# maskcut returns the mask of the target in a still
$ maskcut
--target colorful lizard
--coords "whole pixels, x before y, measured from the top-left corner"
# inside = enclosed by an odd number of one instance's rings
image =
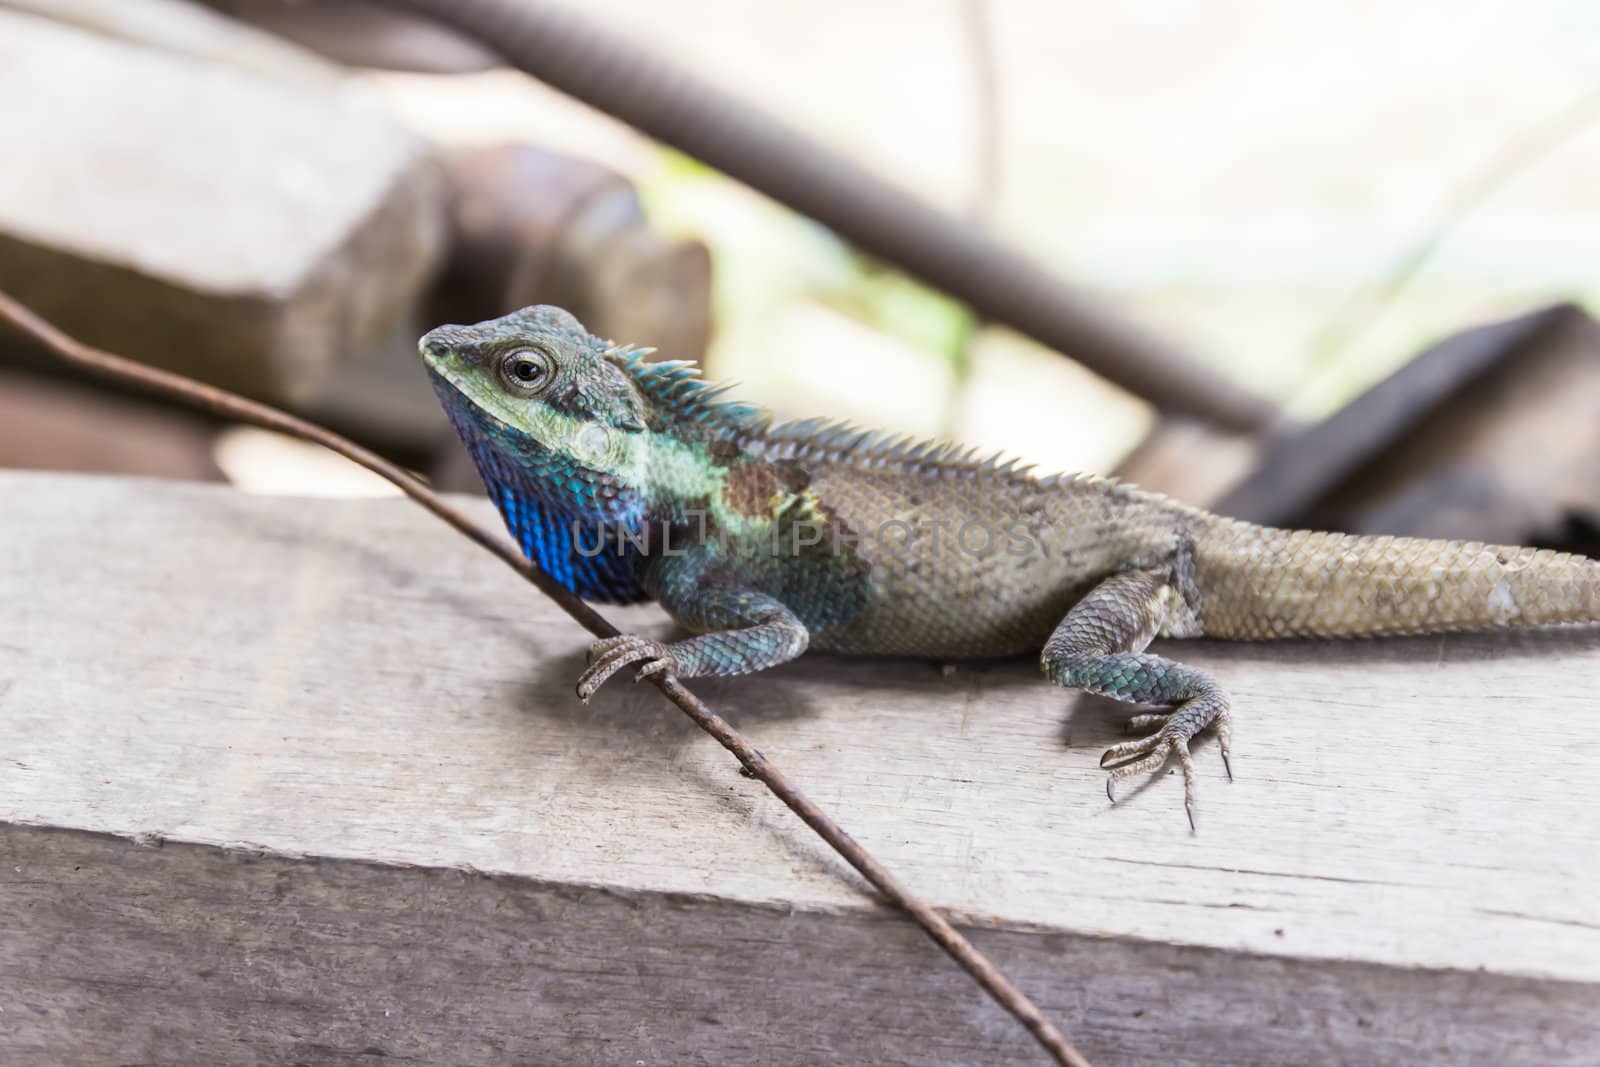
[[[419,345],[438,394],[513,536],[528,556],[577,595],[609,604],[653,599],[695,636],[667,643],[632,634],[596,641],[576,690],[585,701],[618,669],[637,663],[640,674],[729,675],[764,670],[814,649],[840,653],[913,655],[945,660],[1036,652],[1050,681],[1136,704],[1170,706],[1129,720],[1147,735],[1105,751],[1108,796],[1119,779],[1180,761],[1191,825],[1195,787],[1189,740],[1214,727],[1228,768],[1230,699],[1208,674],[1145,650],[1154,637],[1252,639],[1400,634],[1600,621],[1600,565],[1582,557],[1529,548],[1272,529],[1228,519],[1107,478],[1081,475],[1037,477],[1025,466],[958,446],[894,437],[820,419],[774,425],[763,409],[727,400],[688,363],[646,361],[648,351],[612,346],[560,309],[541,305],[472,326],[440,326]]]

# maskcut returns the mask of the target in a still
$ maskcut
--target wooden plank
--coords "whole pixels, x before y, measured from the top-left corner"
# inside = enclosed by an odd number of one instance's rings
[[[1219,513],[1267,525],[1287,525],[1364,466],[1384,460],[1386,451],[1430,412],[1445,407],[1491,370],[1533,354],[1590,323],[1587,314],[1576,304],[1563,303],[1452,335],[1427,349],[1322,422],[1270,442],[1255,471],[1209,507]]]
[[[652,691],[616,683],[586,709],[571,695],[585,636],[493,561],[402,501],[312,502],[251,498],[213,487],[10,473],[0,479],[0,1058],[7,1063],[190,1061],[345,1063],[383,1054],[440,1063],[1029,1063],[1037,1052],[916,930],[861,896],[857,882],[770,796]],[[1223,781],[1213,744],[1201,747],[1200,833],[1187,834],[1173,778],[1107,808],[1096,763],[1123,710],[1051,690],[1028,661],[959,666],[814,657],[764,676],[695,684],[871,849],[955,918],[1068,1030],[1096,1063],[1591,1063],[1600,1058],[1600,732],[1600,645],[1589,631],[1334,644],[1165,646],[1225,679],[1237,702],[1236,784]],[[663,629],[650,606],[613,613],[621,625]]]
[[[0,468],[14,468],[123,474],[219,481],[224,477],[212,456],[222,424],[219,420],[184,409],[176,409],[144,397],[119,395],[110,391],[0,368],[0,449]]]
[[[1462,537],[1499,543],[1530,543],[1600,557],[1600,371],[1600,322],[1573,308],[1459,388],[1444,402],[1422,411],[1381,452],[1347,472],[1298,517],[1298,521],[1354,533],[1390,532],[1429,537]]]

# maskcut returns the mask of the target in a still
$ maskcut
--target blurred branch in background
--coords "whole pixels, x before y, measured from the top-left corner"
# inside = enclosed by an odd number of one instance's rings
[[[492,46],[391,9],[379,0],[317,0],[308,4],[297,0],[203,0],[207,5],[321,53],[340,63],[353,66],[443,74],[482,72],[497,67],[501,61]]]
[[[1191,414],[1228,428],[1247,429],[1263,426],[1273,414],[1269,405],[1208,370],[1182,349],[1109,311],[1104,302],[1058,282],[1025,257],[906,194],[861,167],[643,49],[626,42],[558,7],[524,0],[391,0],[392,6],[413,10],[490,43],[522,70],[814,218],[866,252],[898,266],[971,305],[974,313],[1028,335],[1166,410]]]

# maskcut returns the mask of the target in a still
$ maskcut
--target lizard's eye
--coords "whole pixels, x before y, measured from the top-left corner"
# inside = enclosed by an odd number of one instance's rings
[[[547,386],[553,375],[553,361],[549,353],[540,348],[518,349],[504,358],[501,368],[502,378],[512,390],[523,395],[533,396]]]

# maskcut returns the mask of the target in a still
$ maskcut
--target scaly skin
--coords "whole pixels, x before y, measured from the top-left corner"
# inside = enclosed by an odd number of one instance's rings
[[[577,692],[585,700],[618,669],[639,664],[639,674],[728,675],[774,667],[812,648],[842,653],[967,658],[1037,651],[1051,681],[1133,703],[1172,706],[1172,711],[1135,716],[1129,725],[1149,735],[1107,750],[1108,783],[1180,760],[1191,823],[1195,780],[1187,746],[1198,731],[1215,726],[1228,761],[1229,700],[1215,679],[1144,649],[1156,637],[1337,637],[1586,622],[1600,620],[1600,563],[1549,551],[1453,542],[1276,530],[1221,518],[1124,484],[1093,476],[1036,477],[1025,467],[948,445],[914,442],[816,420],[773,426],[761,410],[725,400],[683,363],[646,363],[644,353],[603,343],[560,308],[535,307],[473,326],[442,326],[423,337],[420,347],[438,393],[513,535],[530,557],[581,597],[614,604],[654,599],[696,636],[665,644],[633,634],[595,642]]]

